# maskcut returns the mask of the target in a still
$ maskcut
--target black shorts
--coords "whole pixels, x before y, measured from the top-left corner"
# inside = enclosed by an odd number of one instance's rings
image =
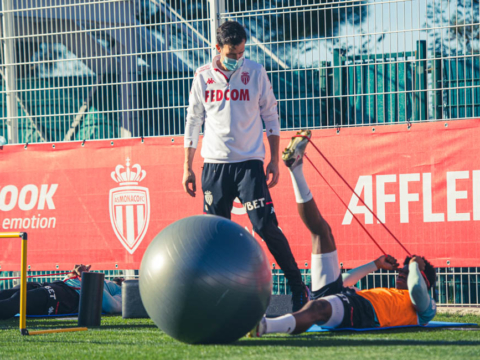
[[[62,281],[56,281],[52,283],[46,283],[42,284],[44,289],[49,293],[49,301],[47,313],[56,315],[77,313],[79,305],[79,294],[71,287],[67,285]]]
[[[259,160],[249,160],[244,162],[234,163],[205,163],[203,168],[202,177],[202,189],[204,193],[203,213],[207,214],[216,215],[231,219],[231,212],[234,201],[237,197],[241,202],[252,223],[254,229],[259,235],[263,237],[262,231],[268,223],[273,223],[277,226],[277,219],[274,211],[272,199],[267,185],[263,162]]]
[[[67,285],[62,281],[55,281],[51,283],[28,283],[28,290],[44,291],[46,300],[45,302],[40,301],[36,304],[32,304],[40,314],[51,315],[72,314],[78,312],[79,302],[79,294],[71,287]],[[27,302],[28,304],[29,293],[27,291]]]
[[[344,317],[341,323],[337,328],[370,328],[379,327],[372,304],[368,300],[357,294],[354,289],[343,286],[342,276],[340,275],[338,279],[316,291],[312,292],[311,297],[313,299],[319,299],[327,296],[334,295],[340,298],[344,307]]]

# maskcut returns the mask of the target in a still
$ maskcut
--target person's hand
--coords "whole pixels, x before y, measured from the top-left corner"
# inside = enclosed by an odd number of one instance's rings
[[[415,256],[415,255],[411,258],[410,263],[415,262],[417,263],[420,271],[423,272],[425,269],[425,262],[423,258],[418,256]]]
[[[182,183],[185,191],[187,193],[191,196],[194,197],[196,196],[195,191],[196,193],[196,180],[195,175],[192,169],[187,166],[185,166],[184,171]],[[190,189],[189,184],[192,184],[191,188]]]
[[[374,261],[378,269],[390,270],[394,270],[398,268],[399,264],[395,258],[389,255],[385,256],[384,254]]]
[[[280,173],[279,166],[278,162],[270,162],[267,167],[266,170],[266,174],[267,184],[268,188],[271,188],[278,184],[279,177]],[[272,176],[271,181],[270,178],[270,173]]]
[[[86,271],[88,272],[90,270],[91,266],[92,265],[76,264],[73,269],[72,272],[73,275],[80,276],[81,278],[82,273]]]
[[[116,277],[112,279],[112,282],[116,283],[117,285],[121,287],[123,282],[126,280],[124,278]]]

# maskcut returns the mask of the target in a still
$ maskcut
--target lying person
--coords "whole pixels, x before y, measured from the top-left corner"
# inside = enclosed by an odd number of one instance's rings
[[[90,269],[91,265],[86,266],[82,264],[75,266],[71,273],[62,281],[55,281],[51,283],[47,283],[27,282],[27,315],[57,315],[78,313],[80,288],[81,288],[81,274]],[[122,279],[118,279],[117,283],[112,281],[104,280],[104,286],[102,308],[102,313],[113,314],[121,313],[122,304],[121,287],[120,287]],[[20,285],[13,288],[0,291],[0,320],[5,320],[13,317],[20,312]]]
[[[341,277],[335,241],[330,227],[318,210],[303,173],[303,155],[308,142],[306,138],[294,137],[284,152],[282,157],[291,173],[299,215],[311,233],[312,241],[312,289],[311,300],[300,311],[271,319],[264,317],[248,336],[259,337],[267,333],[281,333],[298,334],[304,332],[315,324],[328,328],[365,328],[410,325],[425,325],[435,317],[436,305],[430,294],[430,289],[434,286],[436,278],[435,270],[429,262],[420,256],[407,257],[402,268],[398,269],[399,274],[396,280],[396,288],[377,288],[359,291],[352,287],[362,278],[377,269],[396,270],[399,265],[392,256],[382,256],[372,262],[350,271]],[[297,134],[310,138],[312,132],[303,130]]]
[[[120,314],[122,311],[122,304],[121,283],[124,279],[116,278],[115,277],[114,281],[104,280],[104,286],[102,304],[102,313],[109,314]],[[67,277],[64,281],[67,285],[75,290],[80,295],[81,283],[81,276],[84,271],[89,271],[92,265],[85,265],[81,264],[75,266],[74,270]]]

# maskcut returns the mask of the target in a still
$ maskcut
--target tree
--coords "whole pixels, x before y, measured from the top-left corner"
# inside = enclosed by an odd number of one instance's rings
[[[429,49],[443,56],[454,56],[458,54],[470,54],[479,53],[480,49],[479,4],[479,0],[437,0],[427,3],[427,15],[426,26],[428,29]]]

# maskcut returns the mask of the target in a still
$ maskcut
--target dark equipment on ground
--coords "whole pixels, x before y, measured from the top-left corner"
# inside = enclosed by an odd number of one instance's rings
[[[82,275],[82,284],[80,292],[79,314],[78,319],[78,326],[91,327],[100,326],[101,320],[104,280],[105,276],[103,273],[83,272]]]

